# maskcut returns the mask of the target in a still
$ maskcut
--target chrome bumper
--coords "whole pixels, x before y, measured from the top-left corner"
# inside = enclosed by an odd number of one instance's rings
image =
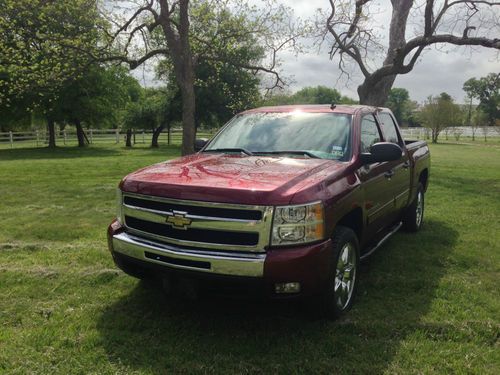
[[[229,254],[220,252],[208,251],[189,251],[168,245],[162,244],[141,238],[125,233],[121,233],[112,236],[113,251],[147,262],[157,264],[170,268],[182,269],[224,275],[242,276],[251,277],[263,277],[264,268],[265,254]]]

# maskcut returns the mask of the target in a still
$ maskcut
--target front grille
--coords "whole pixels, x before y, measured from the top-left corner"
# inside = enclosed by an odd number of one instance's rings
[[[130,228],[144,232],[179,240],[186,241],[201,242],[215,244],[254,246],[258,243],[258,233],[219,231],[192,228],[184,229],[176,229],[169,225],[152,222],[135,218],[129,216],[125,216],[126,225]]]
[[[127,193],[124,193],[122,214],[127,231],[136,236],[153,239],[162,243],[175,245],[175,247],[190,250],[195,249],[211,251],[264,252],[269,243],[269,239],[273,212],[273,208],[268,206],[256,206],[181,200]],[[180,220],[181,224],[176,224],[172,217]]]
[[[233,219],[246,220],[262,220],[262,212],[256,210],[230,209],[223,207],[214,207],[198,206],[150,200],[127,196],[124,196],[124,203],[127,205],[167,212],[175,210],[180,211],[187,212],[192,215]]]

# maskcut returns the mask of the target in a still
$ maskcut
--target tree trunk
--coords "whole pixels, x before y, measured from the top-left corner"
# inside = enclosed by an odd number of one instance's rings
[[[432,143],[437,143],[438,139],[439,133],[437,130],[433,129],[432,130]]]
[[[400,0],[398,1],[392,1],[392,13],[389,34],[389,44],[386,56],[384,60],[383,66],[395,64],[395,60],[399,49],[406,44],[405,35],[408,16],[414,0]],[[365,78],[363,84],[358,87],[358,93],[361,104],[376,106],[384,106],[397,75],[392,75],[376,76],[382,68],[374,72]]]
[[[176,80],[181,92],[182,104],[182,118],[183,126],[182,147],[181,151],[183,156],[194,153],[195,132],[195,92],[194,87],[195,77],[194,66],[195,64],[189,40],[190,30],[189,8],[190,0],[178,0],[178,17],[173,21],[171,17],[171,11],[167,1],[160,1],[160,14],[159,21],[162,27],[167,43],[169,51],[169,55],[172,59]]]
[[[86,146],[85,139],[85,133],[82,127],[81,123],[79,119],[75,119],[74,122],[76,127],[76,131],[78,142],[78,147],[84,147]]]
[[[195,124],[195,102],[194,79],[194,74],[192,74],[190,79],[181,86],[182,104],[182,118],[183,124],[182,147],[181,149],[182,155],[194,154],[194,146],[196,133]]]
[[[126,136],[126,147],[132,147],[132,129],[127,129]]]
[[[377,82],[372,82],[368,77],[357,89],[360,101],[360,104],[375,106],[377,107],[384,106],[388,98],[390,91],[395,80],[396,76],[388,76],[383,78]]]
[[[50,117],[48,117],[47,120],[48,136],[49,134],[48,143],[48,147],[51,148],[55,148],[56,146],[56,142],[55,125],[54,120]]]
[[[152,135],[152,140],[151,147],[156,148],[160,147],[159,146],[158,143],[158,139],[160,135],[164,128],[164,126],[163,124],[161,125],[155,129]]]

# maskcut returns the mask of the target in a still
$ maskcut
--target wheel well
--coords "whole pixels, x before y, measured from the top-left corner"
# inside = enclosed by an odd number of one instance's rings
[[[362,209],[359,207],[354,209],[347,214],[342,217],[336,224],[352,229],[356,234],[359,240],[361,240],[362,233],[363,229],[363,214]]]
[[[428,178],[428,169],[425,169],[420,173],[419,178],[419,182],[422,183],[423,187],[424,187],[424,191],[427,190]]]

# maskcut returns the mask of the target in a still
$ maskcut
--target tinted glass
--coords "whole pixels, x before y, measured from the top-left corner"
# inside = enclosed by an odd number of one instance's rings
[[[361,153],[367,153],[370,151],[370,147],[375,143],[380,142],[380,135],[375,119],[373,115],[368,115],[363,117],[361,124]]]
[[[350,156],[351,115],[327,113],[288,112],[286,113],[252,113],[239,116],[232,120],[224,130],[211,142],[205,151],[228,148],[241,148],[254,153],[260,153],[286,151],[306,151],[318,157],[327,159],[348,160]]]
[[[379,113],[378,116],[380,120],[383,133],[386,141],[394,143],[399,144],[399,140],[396,128],[396,126],[391,116],[387,113]]]

